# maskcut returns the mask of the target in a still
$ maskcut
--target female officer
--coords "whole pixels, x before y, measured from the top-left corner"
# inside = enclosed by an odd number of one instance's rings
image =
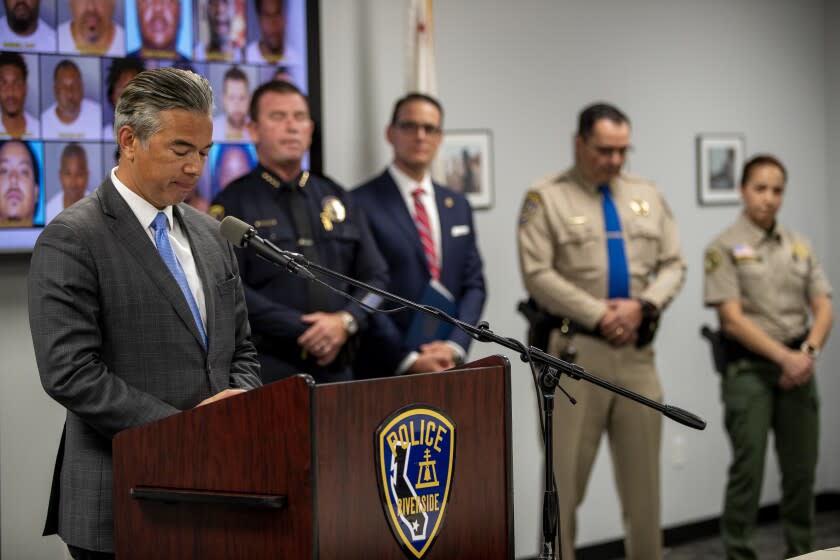
[[[789,558],[811,551],[813,514],[813,498],[818,436],[818,403],[813,370],[820,350],[828,337],[832,322],[831,289],[807,239],[777,223],[776,217],[784,196],[787,174],[784,165],[774,156],[758,155],[745,164],[740,185],[744,214],[709,245],[705,254],[704,304],[716,307],[727,346],[727,367],[721,384],[726,426],[734,455],[729,468],[721,530],[728,559],[757,559],[752,541],[760,495],[768,430],[773,429],[782,479],[781,514]]]

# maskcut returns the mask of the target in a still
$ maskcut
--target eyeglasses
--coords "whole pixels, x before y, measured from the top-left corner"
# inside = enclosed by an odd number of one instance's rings
[[[616,147],[608,146],[599,146],[595,145],[591,146],[600,156],[609,157],[615,153],[622,157],[626,156],[628,152],[632,152],[634,147],[629,145]]]
[[[407,121],[395,123],[396,128],[403,132],[404,132],[416,135],[421,130],[428,136],[437,135],[441,133],[442,129],[435,125]]]

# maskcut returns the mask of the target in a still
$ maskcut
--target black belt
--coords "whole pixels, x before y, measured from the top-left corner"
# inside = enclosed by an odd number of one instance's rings
[[[556,316],[539,307],[532,297],[527,300],[519,302],[518,309],[528,320],[530,325],[529,338],[529,345],[535,346],[541,349],[547,349],[550,331],[557,328],[563,336],[584,335],[606,341],[606,337],[597,329],[590,329],[566,317]],[[655,335],[658,325],[658,313],[654,309],[653,312],[643,312],[643,318],[638,330],[638,337],[636,343],[637,348],[645,347],[651,343]]]
[[[721,340],[725,349],[726,362],[730,363],[739,360],[748,360],[772,363],[770,359],[754,352],[746,347],[736,340],[723,334]],[[801,346],[807,338],[807,332],[802,335],[784,343],[789,349],[799,350]]]

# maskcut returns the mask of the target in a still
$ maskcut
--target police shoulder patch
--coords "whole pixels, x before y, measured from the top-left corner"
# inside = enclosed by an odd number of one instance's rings
[[[376,433],[375,442],[377,481],[384,512],[395,538],[409,558],[420,559],[424,557],[441,531],[453,481],[456,426],[442,411],[430,406],[410,405],[396,411],[381,424]]]
[[[519,219],[519,225],[525,225],[530,221],[542,205],[542,200],[540,195],[536,192],[531,191],[527,194],[522,206]]]
[[[717,250],[713,249],[708,249],[705,254],[704,263],[705,273],[709,274],[715,271],[720,265],[722,261],[722,255]]]
[[[810,251],[808,245],[800,242],[797,242],[792,244],[792,254],[795,259],[802,259],[804,260],[810,258]]]

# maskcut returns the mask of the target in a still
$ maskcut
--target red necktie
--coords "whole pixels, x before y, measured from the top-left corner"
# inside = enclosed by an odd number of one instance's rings
[[[438,265],[436,251],[431,229],[429,217],[421,198],[424,193],[423,188],[417,188],[412,193],[414,199],[415,215],[415,221],[419,236],[423,247],[431,277],[437,280],[440,276],[440,270]]]

